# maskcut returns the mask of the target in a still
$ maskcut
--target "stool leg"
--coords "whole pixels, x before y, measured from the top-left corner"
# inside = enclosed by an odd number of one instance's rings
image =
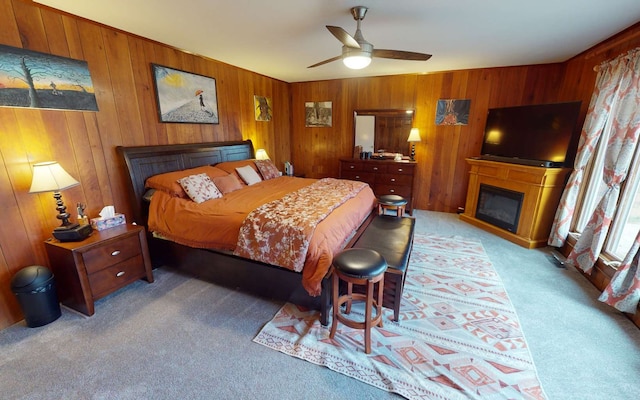
[[[345,314],[350,314],[353,300],[353,283],[349,282],[347,284],[347,293],[348,299],[346,303],[345,310]]]
[[[371,338],[372,316],[373,297],[374,285],[372,281],[368,281],[366,291],[366,300],[365,307],[366,305],[365,318],[365,353],[370,355],[371,349]]]
[[[335,270],[332,275],[332,323],[330,333],[330,338],[334,338],[338,322],[338,317],[337,319],[338,311],[339,283],[339,279]]]
[[[379,321],[378,326],[383,327],[382,308],[383,301],[384,281],[384,275],[378,283],[378,289],[377,300],[376,309],[377,311],[376,316],[380,316],[380,320]]]

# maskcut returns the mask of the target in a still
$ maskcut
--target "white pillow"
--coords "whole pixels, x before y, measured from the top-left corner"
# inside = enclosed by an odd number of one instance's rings
[[[236,171],[247,185],[252,185],[262,181],[261,177],[258,174],[253,168],[252,166],[248,165],[247,166],[236,168]]]
[[[224,197],[211,179],[206,173],[200,173],[202,174],[191,175],[178,180],[179,183],[190,198],[197,203],[201,203],[207,200]]]

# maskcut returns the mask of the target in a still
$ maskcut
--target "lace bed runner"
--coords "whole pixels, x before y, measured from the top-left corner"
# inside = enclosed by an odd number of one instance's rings
[[[361,182],[324,178],[308,186],[286,195],[282,198],[265,204],[255,209],[248,215],[240,229],[235,255],[283,267],[298,272],[302,271],[306,256],[315,227],[336,208],[351,198],[355,197],[367,184]]]

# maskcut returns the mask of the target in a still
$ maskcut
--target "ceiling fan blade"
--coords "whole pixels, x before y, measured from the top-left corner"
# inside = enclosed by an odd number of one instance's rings
[[[334,26],[326,26],[327,29],[344,45],[348,47],[356,48],[360,48],[360,44],[348,33],[344,29],[340,27]]]
[[[423,53],[404,51],[396,50],[378,49],[374,49],[372,53],[372,57],[395,59],[402,60],[421,61],[425,61],[431,58],[433,55]]]
[[[338,56],[334,57],[320,62],[313,65],[307,67],[307,68],[311,68],[315,67],[338,60],[342,58],[342,54]]]

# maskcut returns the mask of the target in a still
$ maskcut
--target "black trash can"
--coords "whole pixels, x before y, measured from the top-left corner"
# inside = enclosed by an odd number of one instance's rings
[[[57,295],[53,273],[48,268],[41,266],[30,266],[22,269],[15,274],[11,281],[11,289],[16,296],[24,315],[27,326],[32,328],[42,326],[54,321],[61,316],[61,311]]]

